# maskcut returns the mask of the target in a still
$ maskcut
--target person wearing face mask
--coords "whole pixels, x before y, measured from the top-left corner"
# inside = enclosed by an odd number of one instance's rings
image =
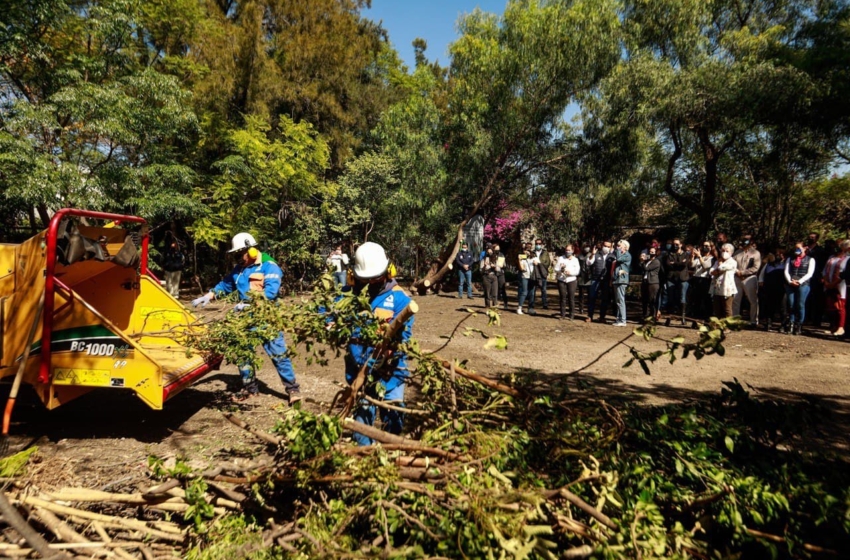
[[[545,248],[541,239],[537,239],[533,251],[533,264],[535,268],[535,275],[536,281],[531,284],[531,295],[529,299],[529,303],[530,309],[533,309],[535,300],[534,291],[539,289],[541,294],[540,300],[542,309],[548,309],[547,288],[548,278],[551,268],[551,259],[549,253]]]
[[[327,258],[326,263],[331,270],[335,285],[345,287],[347,280],[347,271],[346,269],[349,263],[349,257],[342,249],[342,245],[337,245]]]
[[[793,335],[802,334],[802,325],[805,319],[805,304],[810,291],[810,282],[815,273],[816,264],[815,259],[807,255],[803,243],[797,243],[790,256],[786,259],[784,272],[786,283],[786,295],[788,299],[788,320],[782,331]]]
[[[846,297],[847,285],[844,275],[850,261],[850,240],[845,240],[838,243],[838,251],[828,260],[823,272],[822,280],[826,303],[825,307],[830,319],[830,325],[829,332],[836,337],[845,335],[846,307]]]
[[[582,249],[582,252],[576,256],[579,261],[580,268],[580,272],[578,280],[577,295],[578,310],[579,314],[584,314],[584,304],[585,294],[589,289],[591,281],[591,273],[588,261],[591,255],[591,249],[589,244],[585,244]]]
[[[769,253],[765,259],[765,263],[759,274],[760,318],[764,323],[766,332],[770,332],[776,315],[780,315],[778,325],[784,325],[786,320],[785,289],[784,271],[785,267],[785,250],[779,247],[774,253]]]
[[[522,315],[523,313],[522,309],[527,297],[529,305],[528,313],[535,316],[534,305],[534,292],[531,288],[536,278],[535,260],[531,244],[526,243],[523,250],[518,256],[518,264],[520,271],[520,284],[519,289],[517,314]]]
[[[504,254],[501,252],[499,244],[495,243],[493,245],[493,258],[496,263],[497,291],[497,302],[500,298],[503,302],[503,307],[506,311],[508,307],[508,300],[506,290],[505,268],[506,262]]]
[[[611,244],[608,240],[601,244],[601,247],[593,247],[590,256],[587,261],[590,271],[590,284],[588,298],[588,314],[585,322],[592,322],[597,296],[601,296],[605,292],[606,278],[606,272],[608,268],[605,261],[611,252]],[[604,321],[606,300],[603,298],[600,315]]]
[[[574,250],[572,244],[565,247],[564,255],[557,258],[555,265],[555,270],[559,293],[560,311],[560,319],[564,319],[566,316],[567,301],[569,305],[569,316],[570,320],[574,320],[575,304],[575,298],[578,281],[578,277],[581,273],[579,260],[574,254]]]
[[[485,253],[480,265],[484,290],[485,307],[488,308],[496,306],[498,302],[498,280],[497,275],[498,263],[491,244],[487,244],[485,248]]]
[[[692,254],[690,267],[693,271],[693,276],[691,277],[689,290],[692,295],[691,300],[693,304],[693,309],[694,317],[702,319],[706,319],[712,314],[712,305],[711,296],[709,292],[710,286],[710,271],[716,259],[716,252],[713,244],[709,239],[700,244],[699,248],[694,250]]]
[[[667,253],[665,264],[667,300],[668,306],[665,311],[671,315],[678,312],[681,317],[681,324],[685,325],[685,319],[689,274],[689,256],[683,249],[681,240],[675,237],[672,244],[672,249]],[[666,321],[669,327],[670,318]]]
[[[659,284],[660,282],[659,274],[661,270],[661,264],[657,257],[657,249],[651,246],[646,258],[642,261],[643,275],[641,285],[642,317],[645,319],[649,318],[656,319],[658,310],[657,308]]]
[[[212,300],[234,292],[238,293],[240,302],[233,309],[237,312],[250,312],[249,294],[274,301],[278,298],[282,277],[281,269],[274,260],[258,250],[255,238],[250,233],[239,233],[233,237],[230,253],[236,256],[238,263],[230,274],[225,277],[206,294],[192,301],[194,307],[206,307]],[[283,332],[279,332],[277,338],[264,342],[263,347],[278,372],[287,394],[289,405],[300,401],[300,390],[290,358],[286,356],[287,349]],[[250,364],[239,364],[238,368],[242,381],[242,388],[233,395],[233,400],[240,401],[258,395],[259,389],[254,370]]]
[[[761,254],[757,249],[751,235],[747,234],[743,236],[739,244],[738,250],[733,253],[733,257],[736,261],[737,267],[735,278],[737,293],[733,301],[733,315],[740,316],[743,298],[745,294],[750,306],[749,317],[750,327],[758,326],[759,307],[758,296],[758,274],[761,268]]]
[[[467,242],[463,240],[460,250],[455,259],[455,264],[458,270],[458,277],[459,281],[457,298],[463,298],[464,283],[466,285],[468,298],[473,300],[472,283],[472,266],[474,262],[474,257],[470,250]]]
[[[731,244],[727,243],[722,245],[720,257],[715,262],[710,271],[711,283],[710,290],[713,300],[714,316],[721,319],[732,316],[733,299],[737,291],[735,280],[735,273],[737,269],[737,262],[732,256],[735,247]]]
[[[629,250],[630,245],[628,241],[622,239],[618,242],[615,257],[614,266],[612,270],[612,286],[614,290],[614,294],[616,307],[616,318],[613,326],[627,326],[626,301],[625,302],[626,291],[630,279],[631,257]]]

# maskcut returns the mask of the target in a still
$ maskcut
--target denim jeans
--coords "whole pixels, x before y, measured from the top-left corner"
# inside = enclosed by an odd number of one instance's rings
[[[290,359],[286,355],[287,347],[285,341],[283,332],[281,332],[277,338],[263,344],[263,348],[271,360],[279,375],[287,393],[299,392],[299,385],[296,380],[295,373]],[[256,391],[256,378],[255,373],[250,365],[244,364],[238,368],[245,388],[252,392]]]
[[[615,290],[616,312],[616,323],[626,323],[626,304],[625,299],[627,284],[618,284],[614,286]]]
[[[334,272],[333,276],[335,284],[339,285],[344,288],[347,284],[346,271],[342,270],[344,271]]]
[[[805,318],[806,303],[810,290],[810,284],[806,284],[798,286],[786,285],[786,293],[788,300],[788,316],[791,323],[802,324]]]
[[[463,293],[464,282],[466,283],[467,289],[468,297],[472,298],[472,271],[459,268],[458,271],[459,284],[458,287],[458,295],[462,297]]]
[[[666,282],[667,300],[667,312],[671,313],[676,310],[676,302],[680,304],[681,313],[685,315],[686,309],[687,295],[689,284],[687,281],[668,281]]]
[[[602,279],[592,279],[590,283],[588,297],[588,317],[592,319],[593,315],[595,309],[596,299],[601,287]]]
[[[520,280],[518,300],[518,308],[521,309],[524,303],[528,300],[529,308],[533,308],[534,304],[534,297],[533,280],[526,278],[521,278]],[[531,285],[531,289],[528,287]]]
[[[543,279],[532,282],[531,287],[531,295],[529,299],[529,305],[532,309],[536,298],[535,293],[539,288],[541,295],[541,305],[544,309],[548,306],[547,289],[547,279]]]
[[[383,431],[397,435],[401,434],[404,420],[404,413],[397,411],[382,408],[378,410],[376,406],[363,399],[353,413],[353,418],[357,421],[370,426],[374,425],[378,413],[380,413]],[[375,400],[394,401],[392,406],[404,407],[405,378],[395,375],[388,380],[380,380],[375,384],[369,384],[366,388],[366,394]],[[359,446],[373,445],[373,440],[361,434],[354,432],[352,438]],[[383,397],[379,396],[377,389],[379,383],[384,389]],[[350,385],[356,376],[347,374],[346,379]]]

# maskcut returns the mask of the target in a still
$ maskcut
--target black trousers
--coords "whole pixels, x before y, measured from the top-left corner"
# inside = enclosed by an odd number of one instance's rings
[[[787,316],[786,299],[786,293],[783,285],[774,282],[765,284],[760,290],[759,295],[761,299],[759,309],[762,320],[771,321],[778,315],[780,324],[784,324]]]
[[[691,307],[690,316],[701,319],[707,319],[713,314],[713,304],[712,297],[709,292],[710,286],[710,278],[704,277],[692,277],[689,282],[690,285],[688,293]]]
[[[498,280],[496,274],[483,274],[483,281],[484,289],[485,307],[491,307],[496,306],[498,301]]]
[[[641,286],[642,306],[642,318],[645,319],[649,317],[655,318],[658,310],[658,300],[659,284],[650,284],[646,282],[642,282]]]
[[[577,281],[565,282],[557,281],[558,286],[560,306],[560,315],[563,319],[566,315],[565,313],[568,299],[569,311],[570,320],[574,318],[575,306],[575,298],[577,286]]]

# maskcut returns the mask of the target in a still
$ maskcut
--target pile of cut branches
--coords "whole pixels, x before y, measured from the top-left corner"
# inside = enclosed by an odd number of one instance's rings
[[[850,470],[841,458],[796,450],[802,438],[810,437],[824,419],[821,411],[805,403],[779,403],[759,398],[733,380],[711,401],[650,407],[605,400],[590,392],[576,389],[568,376],[495,378],[471,371],[468,364],[447,361],[422,350],[414,339],[403,346],[413,363],[405,436],[395,436],[328,411],[285,409],[272,432],[260,431],[232,413],[225,418],[256,436],[262,450],[251,460],[211,464],[203,470],[151,461],[159,492],[183,489],[168,498],[183,499],[193,509],[168,514],[188,525],[181,555],[191,559],[258,558],[591,558],[838,557],[850,546]],[[342,351],[356,324],[361,340],[381,340],[364,295],[342,296],[320,285],[311,299],[288,306],[256,301],[250,314],[227,315],[198,344],[231,360],[245,359],[250,342],[235,350],[222,345],[262,320],[272,332],[284,329],[320,362],[330,353]],[[659,342],[652,324],[635,330],[631,339],[643,339],[640,348],[628,338],[618,341],[647,372],[654,361],[722,355],[727,333],[737,322],[713,320],[688,340],[679,337]],[[347,439],[355,431],[380,442],[370,447],[354,447]],[[78,505],[77,494],[52,497]],[[398,407],[372,398],[377,407]],[[148,514],[155,509],[147,503],[138,505]],[[99,507],[117,503],[106,496]]]
[[[408,403],[407,437],[393,436],[345,418],[298,409],[284,411],[274,435],[254,433],[270,446],[269,467],[234,481],[251,490],[252,499],[275,512],[255,551],[270,543],[288,555],[310,557],[503,557],[508,558],[605,557],[707,557],[737,553],[792,557],[835,554],[850,547],[850,471],[841,459],[795,452],[796,442],[824,419],[807,404],[776,403],[754,397],[735,381],[728,383],[713,402],[657,407],[607,402],[568,385],[569,377],[496,379],[470,371],[467,364],[450,362],[423,351],[414,339],[403,348],[416,364],[409,385],[418,395]],[[338,296],[327,282],[318,286],[311,299],[277,312],[257,311],[262,320],[288,332],[321,362],[327,351],[341,352],[355,324],[368,340],[380,340],[364,295]],[[739,325],[738,320],[710,320],[689,341],[682,337],[659,341],[653,324],[635,330],[632,337],[662,346],[648,352],[625,339],[618,342],[646,373],[657,359],[695,359],[724,354],[725,336]],[[359,431],[381,444],[359,449],[341,439],[348,431]],[[227,352],[213,337],[206,338],[207,348]],[[498,315],[490,313],[489,325],[498,325]],[[377,406],[396,406],[372,400]]]

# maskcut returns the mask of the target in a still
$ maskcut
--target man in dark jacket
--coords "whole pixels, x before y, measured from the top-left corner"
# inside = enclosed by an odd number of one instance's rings
[[[591,255],[591,249],[589,244],[585,244],[580,255],[577,257],[580,264],[580,275],[578,281],[578,298],[579,314],[584,313],[584,294],[589,289],[591,282],[591,271],[588,262]]]
[[[455,265],[458,270],[459,285],[457,298],[462,298],[463,294],[464,283],[466,283],[467,289],[467,294],[469,299],[473,299],[472,286],[472,266],[474,262],[474,258],[472,254],[469,250],[468,244],[464,241],[461,246],[461,249],[458,253],[455,260]]]
[[[533,251],[535,264],[536,282],[532,283],[531,294],[529,300],[530,308],[533,309],[535,300],[534,293],[535,289],[540,289],[542,309],[548,309],[547,290],[547,285],[548,277],[551,267],[551,258],[541,239],[536,239]]]
[[[667,304],[665,311],[671,315],[677,312],[681,315],[681,324],[685,325],[685,318],[689,273],[688,268],[690,259],[690,255],[684,250],[680,239],[673,239],[672,249],[666,254],[664,272],[666,276]]]
[[[654,319],[657,313],[658,293],[660,280],[659,275],[661,268],[661,264],[657,257],[658,248],[650,247],[648,252],[645,257],[641,254],[642,260],[643,276],[641,286],[642,312],[642,318],[645,319],[650,317]]]
[[[166,290],[174,297],[179,297],[179,289],[182,272],[185,266],[185,256],[180,249],[179,243],[173,239],[165,253],[163,264],[163,269],[165,272]]]
[[[601,247],[597,246],[593,247],[590,254],[587,259],[587,265],[589,270],[590,280],[588,299],[588,314],[585,322],[591,322],[596,305],[596,300],[601,290],[606,268],[605,263],[605,258],[610,252],[610,242],[604,242]]]

